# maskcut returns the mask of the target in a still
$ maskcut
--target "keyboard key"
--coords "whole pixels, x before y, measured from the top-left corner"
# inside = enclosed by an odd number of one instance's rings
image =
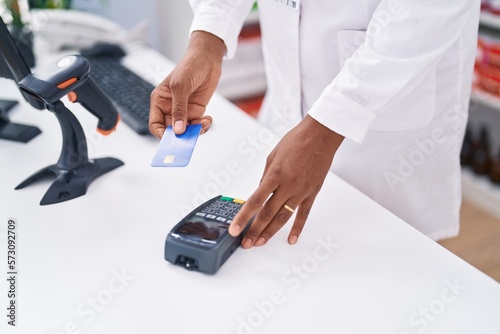
[[[150,96],[155,87],[151,84],[143,79],[121,64],[121,58],[106,56],[98,56],[88,58],[91,65],[90,77],[94,80],[97,85],[114,103],[123,121],[135,131],[139,134],[149,134],[149,118]]]

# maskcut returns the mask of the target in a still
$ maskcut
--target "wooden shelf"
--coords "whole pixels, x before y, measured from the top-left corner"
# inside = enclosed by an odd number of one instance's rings
[[[464,168],[462,170],[462,187],[463,197],[467,200],[480,207],[495,216],[500,218],[500,185],[493,184],[488,178],[487,176],[478,176],[468,169]]]
[[[480,24],[483,26],[495,29],[499,29],[500,31],[500,15],[497,15],[484,11],[480,13]]]
[[[475,102],[492,109],[500,112],[500,98],[495,96],[491,94],[478,89],[473,89],[471,96],[471,101]]]
[[[462,168],[462,190],[464,198],[474,204],[496,217],[500,218],[500,185],[492,183],[487,176],[480,176],[476,174],[468,168]],[[500,112],[500,98],[494,95],[479,89],[473,89],[471,96],[471,101],[482,105],[496,111]],[[500,16],[484,11],[480,14],[480,25],[486,28],[494,29],[500,31]]]

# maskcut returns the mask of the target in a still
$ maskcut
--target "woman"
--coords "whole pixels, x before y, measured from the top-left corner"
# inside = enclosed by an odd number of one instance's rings
[[[264,245],[288,220],[296,209],[297,213],[288,240],[291,245],[296,243],[318,192],[329,169],[419,230],[435,240],[453,236],[458,233],[461,196],[459,153],[466,123],[476,46],[480,4],[480,0],[300,0],[258,0],[268,90],[259,119],[284,137],[269,156],[261,183],[230,226],[230,234],[237,235],[252,215],[259,213],[242,242],[244,248]],[[204,114],[205,108],[218,83],[223,56],[233,57],[239,32],[254,0],[191,0],[194,16],[188,50],[177,66],[152,94],[150,131],[159,138],[167,125],[173,125],[176,133],[183,133],[187,123],[202,123],[205,132],[213,120]]]

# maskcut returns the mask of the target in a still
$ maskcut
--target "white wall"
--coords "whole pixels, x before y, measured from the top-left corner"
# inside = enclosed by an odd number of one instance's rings
[[[151,46],[158,49],[160,44],[160,40],[158,24],[160,18],[157,14],[160,0],[107,0],[107,10],[111,18],[127,29],[131,29],[140,22],[144,20],[149,21],[150,26],[148,34],[148,41]]]
[[[187,0],[158,0],[159,4],[159,15],[161,15],[161,19],[159,24],[160,46],[159,50],[169,58],[175,62],[179,60],[185,51],[187,47],[189,36],[189,30],[193,16],[191,9]]]
[[[80,9],[100,14],[111,18],[126,28],[130,29],[143,20],[148,20],[150,24],[148,39],[150,45],[174,61],[178,61],[187,47],[189,27],[193,16],[189,4],[187,0],[77,0],[73,0],[73,8]]]

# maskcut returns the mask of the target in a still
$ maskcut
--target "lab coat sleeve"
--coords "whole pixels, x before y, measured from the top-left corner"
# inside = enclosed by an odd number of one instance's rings
[[[211,33],[222,39],[226,46],[226,57],[231,59],[234,55],[237,47],[238,37],[245,19],[248,15],[255,1],[256,0],[189,0],[192,10],[193,8],[194,16],[190,30],[190,34],[194,31],[200,30]]]
[[[328,85],[307,113],[315,119],[332,130],[356,142],[362,142],[378,113],[394,101],[406,96],[425,78],[429,75],[450,47],[457,42],[463,32],[470,15],[479,9],[479,0],[382,0],[368,26],[365,41],[346,62],[344,66],[332,82]]]

